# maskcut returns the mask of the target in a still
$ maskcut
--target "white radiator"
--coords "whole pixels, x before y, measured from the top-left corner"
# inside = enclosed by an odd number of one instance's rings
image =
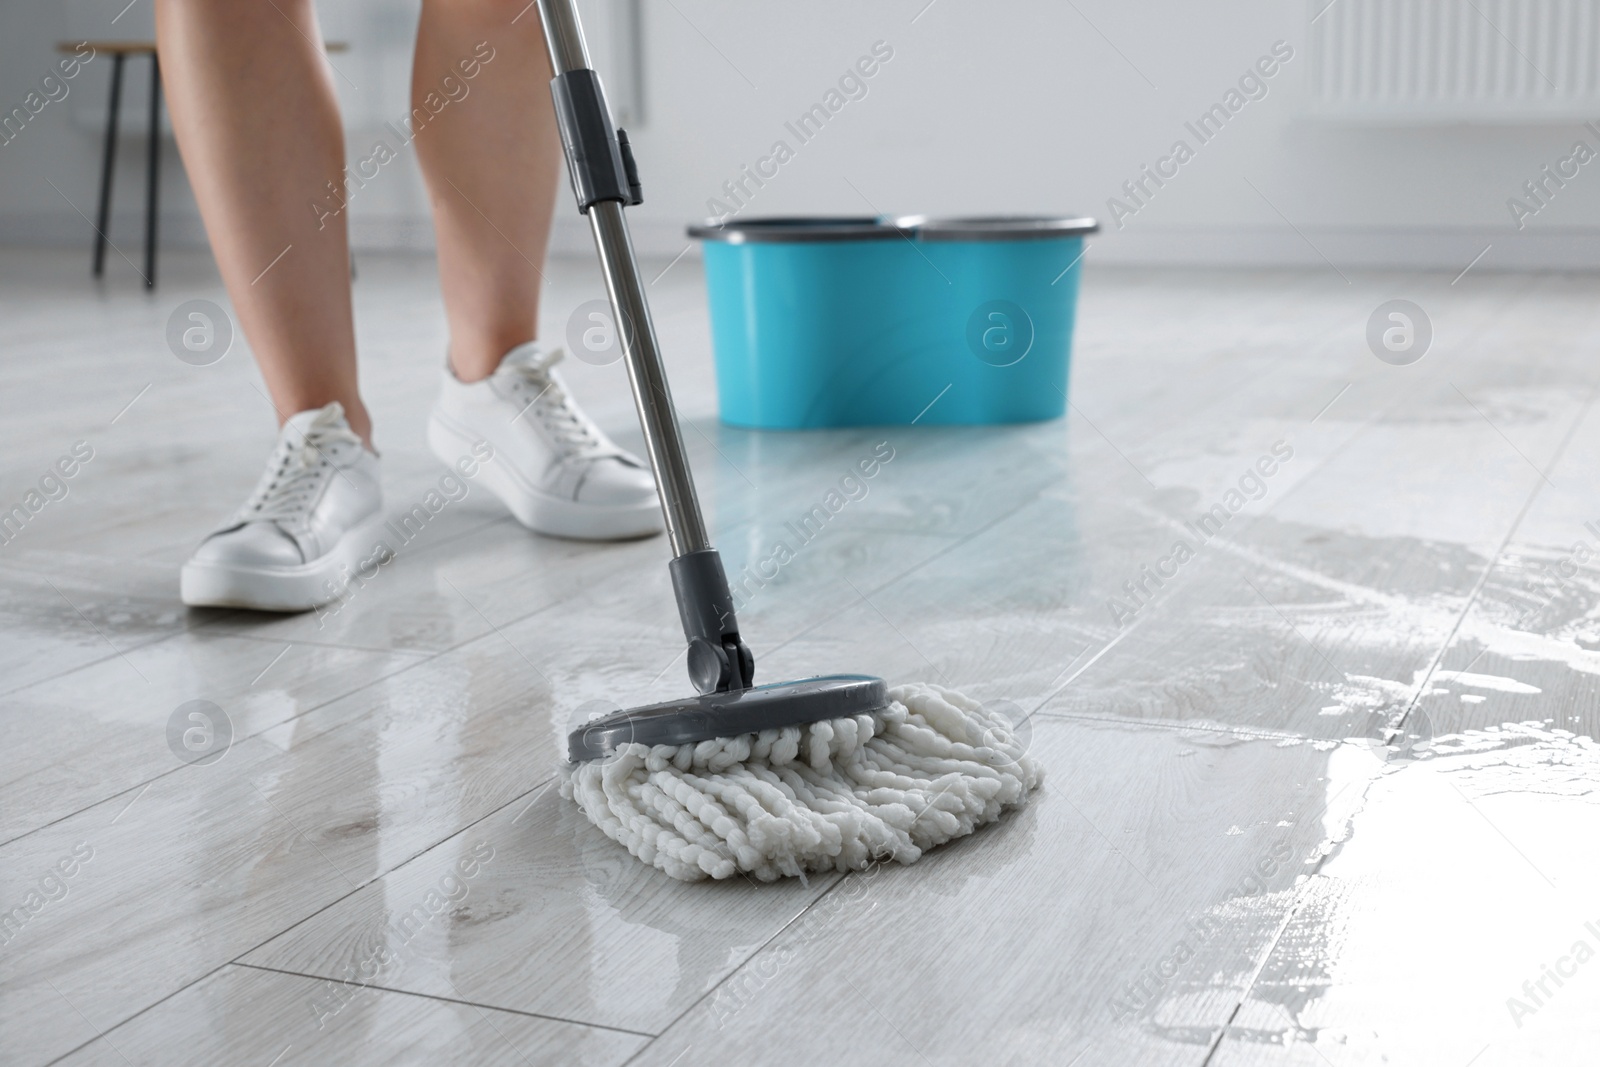
[[[1600,0],[1309,0],[1308,28],[1310,96],[1314,111],[1331,117],[1398,122],[1482,122],[1559,121],[1600,116]]]

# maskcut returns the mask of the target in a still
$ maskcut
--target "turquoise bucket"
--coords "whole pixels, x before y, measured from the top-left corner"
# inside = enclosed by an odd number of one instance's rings
[[[703,240],[721,419],[731,425],[769,430],[893,424],[995,424],[1055,419],[1065,411],[1069,360],[1084,236],[1098,229],[1092,218],[1001,218],[939,219],[905,218],[789,218],[723,222],[690,227],[688,235]]]

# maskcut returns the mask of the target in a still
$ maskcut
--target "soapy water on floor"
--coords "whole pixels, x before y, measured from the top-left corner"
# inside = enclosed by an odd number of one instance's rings
[[[1394,596],[1262,557],[1257,562],[1335,594],[1328,603],[1284,606],[1320,643],[1338,649],[1381,649],[1397,632],[1450,638],[1445,654],[1407,679],[1351,674],[1306,680],[1323,697],[1318,712],[1364,734],[1341,742],[1283,741],[1329,748],[1323,842],[1292,889],[1220,902],[1207,919],[1262,925],[1265,916],[1284,915],[1283,925],[1248,976],[1237,961],[1197,958],[1143,1015],[1145,1025],[1171,1039],[1216,1045],[1209,1065],[1258,1061],[1244,1047],[1279,1046],[1277,1063],[1497,1064],[1591,1062],[1600,1042],[1600,837],[1600,742],[1570,727],[1594,731],[1596,708],[1583,706],[1600,670],[1600,578],[1587,570],[1565,577],[1557,596],[1491,576],[1463,617],[1466,599],[1455,595]],[[1256,631],[1275,624],[1262,611],[1216,612],[1212,622],[1225,630]],[[1223,1033],[1215,1029],[1216,994],[1247,981],[1249,990]],[[1537,633],[1525,604],[1532,598],[1541,608]],[[1255,559],[1255,553],[1229,545],[1234,557]],[[1514,721],[1486,722],[1497,713]]]
[[[1234,1063],[1241,1045],[1279,1045],[1287,1063],[1507,1064],[1588,1062],[1600,1042],[1600,963],[1583,965],[1600,954],[1600,793],[1600,742],[1547,718],[1445,732],[1416,704],[1388,739],[1352,738],[1344,742],[1280,741],[1329,747],[1324,839],[1292,889],[1223,901],[1205,921],[1261,922],[1265,914],[1286,917],[1224,1034],[1203,1025],[1218,988],[1240,985],[1238,964],[1198,959],[1147,1014],[1147,1025],[1171,1039],[1219,1043],[1212,1064]],[[1513,677],[1473,671],[1436,671],[1407,682],[1352,676],[1327,690],[1337,714],[1407,706],[1406,695],[1538,697],[1541,688]],[[1495,640],[1495,648],[1550,651],[1551,639],[1475,626],[1462,629]],[[1595,670],[1582,651],[1567,648],[1554,659]]]
[[[1193,939],[1194,954],[1150,1002],[1127,1005],[1149,1031],[1172,1041],[1216,1047],[1211,1064],[1248,1062],[1242,1047],[1277,1046],[1288,1064],[1469,1064],[1580,1063],[1600,1044],[1600,964],[1582,965],[1600,953],[1600,856],[1591,844],[1600,833],[1600,743],[1543,720],[1470,730],[1411,743],[1281,741],[1328,749],[1321,844],[1293,860],[1302,871],[1288,888],[1232,894],[1187,925],[1201,932],[1226,926],[1273,931],[1248,960],[1228,938]],[[1224,1031],[1217,1030],[1218,995],[1231,996],[1248,989]]]
[[[1529,722],[1443,735],[1413,748],[1410,759],[1379,761],[1376,752],[1331,763],[1330,791],[1356,781],[1364,796],[1343,840],[1317,872],[1296,889],[1296,915],[1235,1020],[1235,1027],[1298,1052],[1289,1063],[1349,1062],[1518,1064],[1583,1062],[1600,1041],[1600,966],[1579,971],[1571,960],[1600,950],[1600,857],[1592,845],[1600,831],[1600,743],[1543,722]],[[1560,986],[1540,979],[1558,962],[1569,973]]]

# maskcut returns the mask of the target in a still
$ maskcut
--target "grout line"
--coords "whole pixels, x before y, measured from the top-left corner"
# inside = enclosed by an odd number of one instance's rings
[[[279,637],[266,632],[252,632],[245,630],[228,629],[224,623],[252,615],[249,611],[236,611],[231,609],[219,612],[217,618],[207,622],[194,622],[191,616],[180,629],[158,635],[138,645],[128,646],[127,653],[134,653],[186,635],[196,635],[200,637],[221,637],[249,641],[265,641],[275,646],[280,641],[310,648],[334,648],[355,653],[376,653],[413,660],[406,669],[467,646],[479,638],[471,637],[444,648],[383,648],[371,645],[345,645],[336,641],[317,641],[302,637]],[[0,689],[0,696],[14,696],[27,690],[59,680],[75,673],[95,667],[115,658],[118,654],[112,653],[78,664],[50,675],[30,681],[13,689]],[[494,519],[466,531],[462,531],[416,550],[419,555],[455,541],[495,526],[505,525],[510,522],[510,517]],[[544,611],[543,607],[514,618],[506,625],[514,625]],[[21,573],[36,577],[44,576],[31,568],[18,568]],[[353,689],[349,692],[333,699],[339,699],[361,690]],[[315,710],[326,705],[319,704],[306,711]],[[0,841],[0,846],[5,845],[6,841]],[[384,675],[387,679],[393,675]]]
[[[411,997],[461,1005],[492,1011],[647,1038],[659,1036],[646,1031],[642,1031],[606,1024],[596,1023],[544,1013],[476,1001],[470,999],[451,997],[370,983],[361,983],[360,988]],[[288,975],[318,981],[338,981],[327,976],[282,968],[233,961],[226,965],[269,973]]]
[[[0,690],[0,697],[14,697],[25,694],[27,690],[59,681],[73,674],[102,665],[118,657],[118,653],[112,652],[23,684],[13,689]],[[128,647],[125,651],[129,653],[140,652],[157,644],[180,637],[187,633],[198,632],[191,630],[177,630],[152,637],[144,642]]]
[[[1476,604],[1483,589],[1523,520],[1542,491],[1542,483],[1535,482],[1497,550],[1480,576],[1450,631],[1416,685],[1412,697],[1391,729],[1399,730],[1416,706],[1443,657],[1452,646],[1460,628]],[[1241,993],[1233,1008],[1214,1036],[1200,1067],[1210,1067],[1235,1018],[1250,998],[1260,974],[1270,960],[1300,905],[1298,899],[1291,906],[1272,941]],[[1563,436],[1549,464],[1551,470],[1556,467],[1584,419],[1591,411],[1600,388],[1598,384],[1591,388],[1589,395]],[[1308,875],[1307,886],[1333,852],[1323,854]],[[1543,872],[1533,867],[1543,877]]]
[[[123,1061],[132,1067],[132,1062],[98,1025],[89,1019],[49,978],[45,976],[44,981],[83,1021],[96,1031],[98,1038],[105,1041],[107,1045],[113,1049]]]
[[[654,1042],[671,1031],[673,1027],[685,1019],[697,1008],[715,995],[720,988],[741,972],[786,931],[796,924],[849,877],[848,873],[838,877],[786,923],[777,929],[742,961],[669,1021],[659,1034],[629,1057],[620,1067],[626,1067],[650,1048]]]
[[[1541,473],[1541,481],[1536,481],[1513,520],[1503,539],[1476,582],[1456,620],[1441,646],[1422,673],[1403,711],[1390,728],[1395,731],[1402,728],[1437,672],[1446,654],[1453,645],[1461,627],[1477,604],[1489,579],[1501,562],[1505,553],[1521,524],[1548,482]],[[1566,431],[1547,465],[1552,471],[1558,466],[1577,430],[1593,408],[1600,391],[1600,384],[1596,384]]]
[[[402,860],[393,867],[374,876],[348,892],[342,894],[324,906],[284,927],[256,945],[240,953],[227,962],[245,966],[257,966],[243,962],[244,958],[285,935],[376,882],[389,877],[423,856],[437,849],[505,810],[532,792],[546,788],[554,779],[553,775],[538,784],[495,807]]]
[[[240,630],[231,630],[208,623],[202,625],[191,633],[215,638],[239,640],[272,645],[283,643],[290,646],[308,649],[354,652],[377,656],[392,656],[402,661],[411,660],[411,666],[424,659],[430,659],[442,654],[449,649],[404,649],[315,641],[299,637],[281,637],[262,632],[256,633]]]
[[[1240,540],[1247,537],[1256,524],[1265,519],[1276,506],[1296,489],[1310,480],[1340,454],[1376,420],[1367,420],[1319,461],[1301,478],[1265,507],[1241,533]],[[1047,705],[1064,691],[1067,686],[1151,616],[1144,617],[1123,628],[1086,663],[1075,671],[1068,679],[1053,690],[1028,715],[1051,715],[1045,709]],[[1161,598],[1161,602],[1150,606],[1164,606],[1170,598]],[[1206,589],[1203,581],[1193,588]],[[1227,542],[1223,540],[1223,547],[1227,547]]]
[[[1214,1058],[1234,1021],[1243,1007],[1266,965],[1271,959],[1294,917],[1302,905],[1297,898],[1288,907],[1278,927],[1244,985],[1243,989],[1228,1016],[1218,1027],[1207,1048],[1205,1056],[1198,1067],[1210,1067]],[[1303,885],[1309,885],[1327,858],[1326,853],[1319,861]]]
[[[270,969],[241,962],[243,958],[330,909],[374,883],[393,874],[410,863],[445,844],[507,808],[527,794],[531,789],[511,798],[480,817],[420,849],[394,866],[373,876],[352,889],[340,894],[282,929],[271,934],[261,941],[130,1014],[107,1029],[104,1033],[109,1033],[232,965]],[[90,1039],[48,1062],[54,1064],[66,1059],[94,1041]]]
[[[399,675],[420,667],[445,654],[441,652],[405,665],[395,672],[372,679],[346,692],[339,694],[284,719],[265,726],[249,734],[232,738],[231,746],[236,747],[244,742],[260,738],[265,733],[324,709],[337,702],[348,699],[376,685],[391,681]],[[0,842],[2,848],[115,800],[141,787],[148,788],[157,781],[184,770],[190,765],[181,763],[140,782],[135,782],[116,792],[86,804],[82,807]],[[329,729],[331,733],[349,724],[344,723]]]
[[[1346,743],[1350,738],[1320,737],[1291,730],[1273,730],[1243,725],[1234,726],[1215,720],[1196,720],[1192,722],[1169,719],[1138,719],[1107,714],[1039,710],[1030,714],[1031,718],[1062,724],[1085,723],[1119,726],[1130,726],[1181,733],[1208,733],[1254,741],[1321,743]]]

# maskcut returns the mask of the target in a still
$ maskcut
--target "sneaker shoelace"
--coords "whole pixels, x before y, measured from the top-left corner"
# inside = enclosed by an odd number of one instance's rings
[[[286,427],[268,462],[267,468],[252,494],[235,517],[235,522],[248,522],[286,520],[292,522],[304,519],[320,497],[324,485],[338,471],[328,456],[341,445],[360,444],[360,440],[334,413],[320,413],[302,435],[297,428]]]
[[[530,412],[547,432],[562,459],[591,459],[620,454],[605,441],[591,422],[578,408],[552,369],[565,355],[561,348],[541,351],[536,357],[504,364],[524,411]]]

